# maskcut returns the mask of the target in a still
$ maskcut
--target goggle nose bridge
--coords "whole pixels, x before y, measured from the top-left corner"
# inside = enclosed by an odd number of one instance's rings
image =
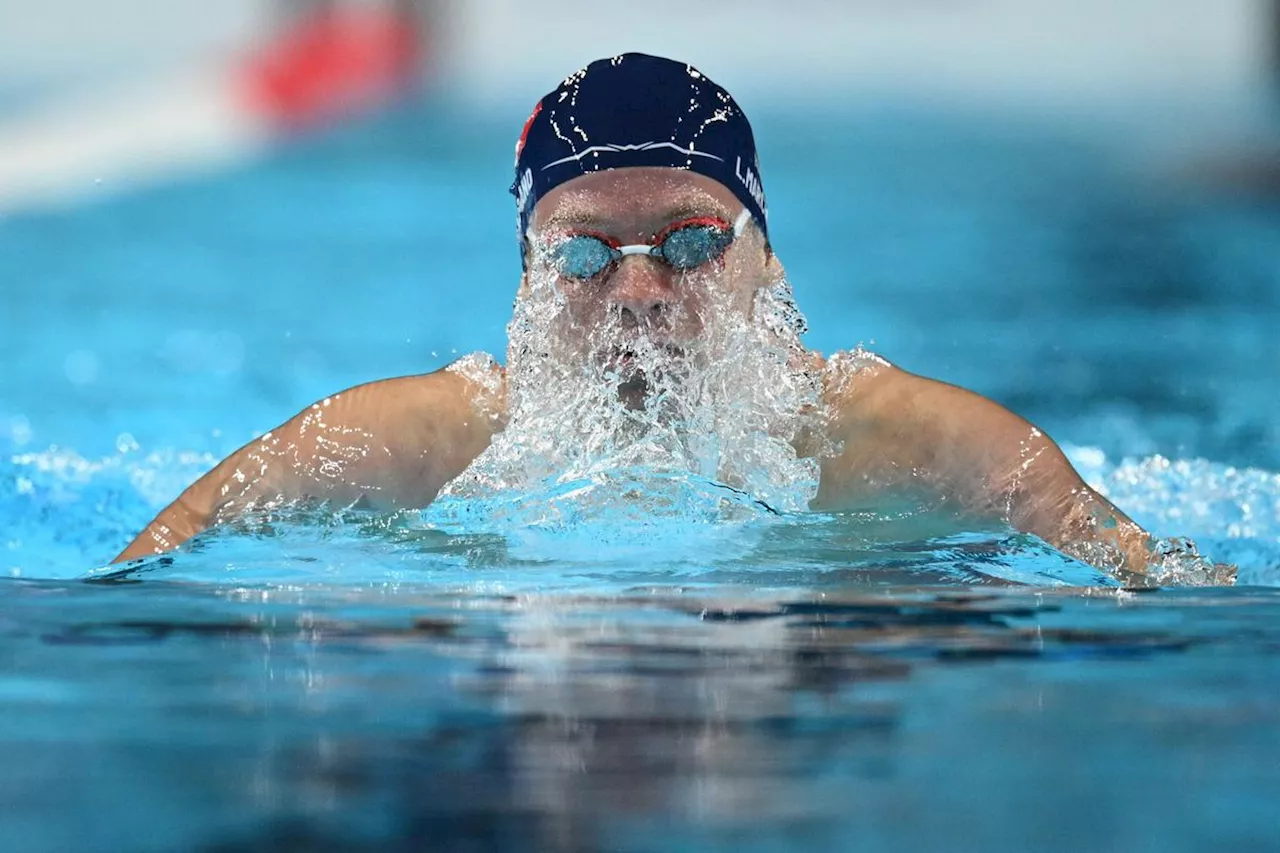
[[[647,255],[651,256],[660,254],[662,244],[633,244],[618,246],[615,250],[620,256],[637,255]],[[732,231],[735,240],[740,237],[751,215],[750,211],[744,208],[734,220]]]

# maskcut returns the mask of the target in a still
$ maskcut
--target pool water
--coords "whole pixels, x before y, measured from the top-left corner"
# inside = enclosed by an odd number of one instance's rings
[[[865,108],[819,127],[784,111],[756,115],[775,244],[810,320],[809,346],[827,352],[863,343],[908,369],[968,386],[1007,404],[1061,441],[1082,475],[1157,535],[1190,535],[1208,557],[1240,566],[1237,587],[1131,591],[1032,538],[1006,531],[925,524],[910,514],[772,515],[745,503],[728,517],[705,510],[716,485],[686,478],[662,510],[638,514],[603,497],[589,513],[565,512],[562,492],[492,506],[446,503],[395,517],[333,510],[248,518],[170,555],[112,571],[105,564],[180,489],[236,447],[328,393],[370,379],[435,369],[474,349],[501,355],[518,269],[509,185],[510,125],[436,107],[415,107],[288,146],[255,165],[87,206],[0,220],[0,574],[0,850],[784,849],[821,846],[875,850],[1256,850],[1280,847],[1280,398],[1274,330],[1280,318],[1280,201],[1223,193],[1203,182],[1190,156],[1129,133]]]

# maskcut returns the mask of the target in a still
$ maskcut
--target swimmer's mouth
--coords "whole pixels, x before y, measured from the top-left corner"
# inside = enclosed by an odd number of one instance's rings
[[[663,361],[685,359],[686,353],[684,349],[673,344],[663,344],[642,356],[634,349],[618,345],[602,355],[601,362],[606,369],[615,372],[628,381],[638,376],[642,377],[644,373],[660,367]]]
[[[602,357],[604,369],[618,379],[617,391],[620,400],[626,408],[634,410],[644,409],[655,382],[659,382],[669,367],[682,362],[687,355],[683,348],[670,344],[665,344],[642,352],[623,346],[614,347]]]
[[[619,383],[617,390],[619,400],[627,409],[636,410],[643,409],[649,396],[650,389],[648,381],[642,371],[635,371]]]

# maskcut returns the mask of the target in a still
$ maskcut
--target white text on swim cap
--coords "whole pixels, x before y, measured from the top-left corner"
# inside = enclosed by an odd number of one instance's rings
[[[743,166],[740,155],[735,160],[735,175],[743,184],[749,194],[759,207],[763,215],[767,218],[767,208],[763,189],[760,180],[750,166]]]
[[[518,211],[523,213],[533,187],[533,177],[531,169],[526,168],[521,176],[517,187],[516,198],[516,206]]]

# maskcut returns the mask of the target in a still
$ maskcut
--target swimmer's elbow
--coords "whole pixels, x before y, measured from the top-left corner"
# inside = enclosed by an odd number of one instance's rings
[[[177,498],[158,514],[111,563],[115,563],[164,553],[176,549],[192,538],[215,524],[236,496],[243,496],[246,490],[231,488],[240,474],[241,463],[254,445],[252,442],[225,459],[182,492]]]
[[[195,489],[194,485],[181,495],[150,522],[129,545],[111,560],[112,564],[165,553],[179,547],[190,539],[209,527],[213,516],[213,508],[192,499],[190,492]]]
[[[1004,479],[1001,501],[1006,510],[1005,521],[1016,529],[1035,535],[1067,554],[1128,582],[1140,583],[1149,573],[1151,538],[1144,529],[1084,482],[1057,445],[1037,430],[1037,441],[1029,445],[1033,454],[1027,461],[1027,445],[1021,450],[1022,458]]]

